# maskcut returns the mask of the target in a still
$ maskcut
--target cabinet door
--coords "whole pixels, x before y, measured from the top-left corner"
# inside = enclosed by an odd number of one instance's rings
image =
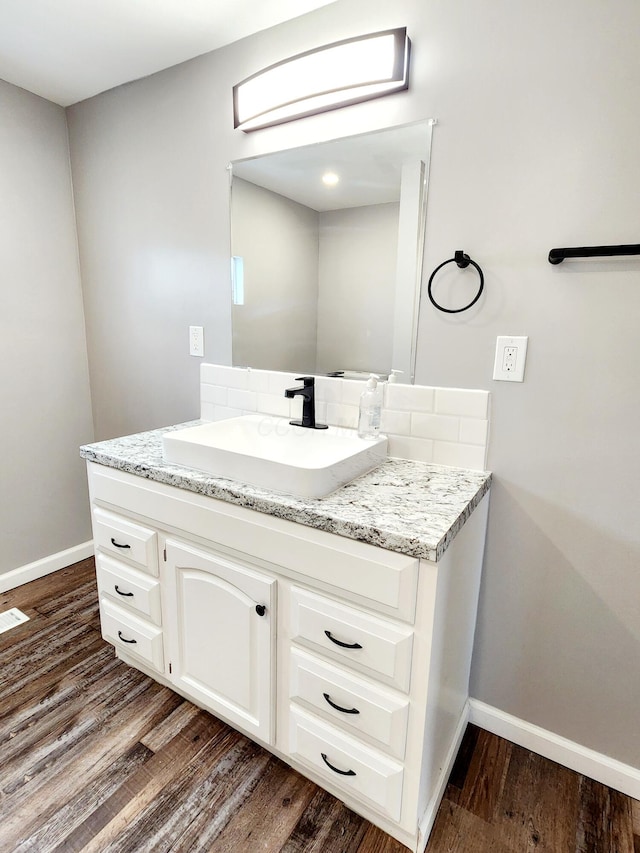
[[[267,743],[273,743],[272,705],[275,617],[275,579],[221,557],[169,538],[166,545],[167,581],[168,593],[166,615],[171,680],[198,703]]]

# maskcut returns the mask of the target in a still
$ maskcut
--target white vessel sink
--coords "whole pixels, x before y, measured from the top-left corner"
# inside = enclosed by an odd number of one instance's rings
[[[222,477],[292,495],[315,498],[324,496],[381,464],[387,457],[387,440],[385,436],[374,440],[359,439],[356,431],[339,427],[317,430],[292,426],[287,419],[261,415],[247,415],[165,433],[163,437],[164,461],[194,468],[218,477]]]

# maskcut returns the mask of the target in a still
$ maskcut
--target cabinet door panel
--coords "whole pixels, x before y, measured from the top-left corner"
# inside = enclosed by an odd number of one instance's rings
[[[221,557],[172,540],[167,540],[167,560],[169,597],[167,614],[172,681],[199,703],[268,743],[272,743],[272,677],[275,580]]]

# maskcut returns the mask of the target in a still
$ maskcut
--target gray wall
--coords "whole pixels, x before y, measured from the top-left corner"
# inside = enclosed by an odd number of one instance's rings
[[[65,116],[63,109],[0,80],[0,257],[2,261],[0,327],[0,387],[2,394],[0,425],[2,484],[0,491],[0,574],[77,545],[91,539],[84,465],[77,452],[80,444],[93,440],[82,302],[77,256]]]
[[[392,338],[398,230],[398,203],[319,212],[234,176],[231,198],[231,252],[244,258],[244,305],[232,306],[232,364],[303,373],[326,372],[342,369],[371,370],[387,373],[391,370]]]
[[[320,262],[318,312],[318,372],[344,370],[372,371],[388,374],[392,368],[393,322],[396,276],[399,204],[390,203],[322,212],[320,216]]]
[[[234,176],[232,191],[232,254],[244,258],[244,305],[233,305],[232,314],[233,339],[232,354],[234,365],[286,371],[292,369],[302,373],[314,372],[316,368],[316,343],[318,288],[318,212],[282,196]]]
[[[227,161],[219,159],[218,135],[227,118],[211,96],[214,81],[197,73],[204,63],[195,62],[107,93],[67,110],[85,311],[94,421],[97,440],[199,417],[199,367],[203,359],[188,356],[188,325],[204,326],[206,360],[229,362],[231,353]]]
[[[206,326],[208,361],[229,359],[227,162],[234,158],[432,116],[436,116],[427,229],[426,272],[462,248],[483,266],[487,292],[474,310],[458,316],[440,315],[423,299],[417,370],[418,382],[492,390],[494,396],[490,464],[495,473],[472,681],[474,697],[640,768],[638,660],[640,656],[638,502],[640,397],[637,386],[640,267],[637,260],[549,265],[545,257],[552,246],[637,242],[640,187],[637,34],[640,29],[640,5],[634,0],[606,4],[598,0],[540,0],[536,3],[424,0],[372,4],[364,0],[340,0],[329,7],[158,75],[98,97],[69,110],[96,421],[100,436],[181,420],[197,413],[197,362],[185,355],[188,322]],[[409,92],[249,135],[232,131],[231,86],[257,69],[326,41],[405,24],[413,41],[411,85]],[[525,384],[494,383],[490,377],[497,334],[529,334],[530,346]],[[461,274],[443,281],[441,298],[463,299],[469,286]]]

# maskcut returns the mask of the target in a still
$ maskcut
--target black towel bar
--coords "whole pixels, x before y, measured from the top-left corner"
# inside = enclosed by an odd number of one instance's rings
[[[555,265],[560,264],[563,260],[573,258],[607,257],[614,256],[621,256],[640,255],[640,244],[627,244],[625,245],[597,246],[589,247],[563,248],[555,248],[550,250],[548,258],[549,262]]]

